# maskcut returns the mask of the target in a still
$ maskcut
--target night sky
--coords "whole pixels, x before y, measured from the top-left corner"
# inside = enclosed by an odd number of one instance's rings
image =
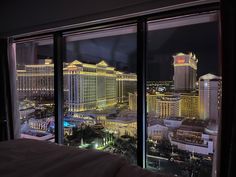
[[[68,42],[67,45],[67,62],[70,62],[76,59],[86,63],[97,63],[101,61],[101,60],[105,60],[109,65],[114,67],[118,70],[136,73],[137,54],[136,47],[136,34],[132,33],[134,34],[121,35],[108,37],[91,39],[87,40],[72,42]]]
[[[208,73],[211,73],[216,75],[220,75],[219,67],[220,63],[219,56],[218,27],[217,23],[204,23],[206,24],[201,24],[161,30],[156,31],[152,31],[148,33],[148,51],[147,72],[147,76],[148,80],[172,80],[173,74],[173,58],[172,56],[180,52],[187,53],[191,52],[195,53],[198,60],[198,68],[197,73],[198,77]]]
[[[195,53],[198,60],[198,69],[197,73],[198,77],[205,74],[210,73],[220,76],[219,49],[218,25],[216,21],[211,23],[206,23],[188,26],[152,31],[148,32],[147,80],[173,80],[173,55],[180,52],[186,53],[191,52]],[[135,73],[137,68],[136,34],[126,34],[128,35],[123,35],[99,38],[85,40],[72,42],[67,42],[66,57],[66,62],[70,62],[76,59],[88,63],[97,63],[103,59],[110,65],[114,67],[118,70]],[[52,56],[52,46],[40,46],[38,49],[38,58],[43,58]]]

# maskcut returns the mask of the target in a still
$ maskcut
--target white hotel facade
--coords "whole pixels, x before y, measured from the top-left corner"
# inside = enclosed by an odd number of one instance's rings
[[[43,99],[47,98],[48,99],[53,99],[54,91],[54,65],[50,59],[46,59],[44,64],[30,65],[25,65],[24,68],[19,69],[18,67],[17,72],[17,90],[19,99],[21,100],[25,98],[30,99],[28,100],[41,98]]]
[[[96,64],[91,64],[83,63],[77,60],[70,63],[64,63],[63,73],[64,77],[64,98],[65,104],[68,108],[70,113],[74,113],[93,109],[102,108],[114,105],[118,103],[128,102],[128,93],[136,91],[136,86],[137,78],[136,74],[130,73],[129,74],[118,71],[116,71],[114,67],[110,67],[104,60]],[[54,91],[54,72],[53,65],[50,60],[45,60],[45,64],[25,65],[24,69],[17,70],[17,87],[19,98],[22,99],[26,98],[29,99],[33,99],[39,97],[49,98],[49,97],[53,99]]]

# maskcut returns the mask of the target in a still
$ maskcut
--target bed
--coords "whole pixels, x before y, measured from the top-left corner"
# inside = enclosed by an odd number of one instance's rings
[[[92,150],[88,150],[78,149],[73,147],[69,147],[61,145],[57,145],[53,143],[34,140],[24,139],[19,139],[17,140],[13,140],[2,142],[0,142],[0,176],[3,177],[161,177],[161,176],[143,169],[137,166],[129,164],[127,161],[120,157],[113,155],[109,153]]]

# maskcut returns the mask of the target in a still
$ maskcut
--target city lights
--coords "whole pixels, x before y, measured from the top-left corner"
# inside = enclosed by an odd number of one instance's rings
[[[166,44],[156,45],[155,31],[149,32],[148,54],[146,61],[147,66],[145,75],[146,89],[146,115],[146,128],[147,137],[143,142],[146,146],[146,160],[147,168],[157,173],[187,177],[191,176],[195,177],[199,176],[210,177],[215,169],[217,150],[219,121],[221,117],[222,78],[219,73],[201,63],[206,62],[206,57],[193,46],[185,50],[178,46],[184,44],[178,41],[177,45],[171,49],[172,37],[176,37],[175,32],[171,31],[170,36],[162,36]],[[137,144],[139,140],[137,126],[139,122],[137,113],[139,96],[137,83],[136,56],[137,50],[135,46],[136,35],[132,34],[133,44],[126,42],[130,35],[90,39],[83,41],[66,41],[67,49],[63,64],[63,108],[64,118],[63,122],[64,140],[65,145],[114,153],[122,156],[132,163],[137,164]],[[53,59],[46,58],[17,65],[17,78],[16,82],[19,101],[19,116],[21,123],[21,133],[23,137],[49,141],[53,141],[55,132],[54,78],[54,70]],[[123,52],[130,47],[133,49],[128,52]],[[191,50],[197,53],[185,52]],[[124,47],[116,51],[119,46]],[[102,55],[109,54],[106,58]],[[162,53],[163,48],[167,51]],[[153,39],[155,44],[151,44]],[[171,45],[167,44],[169,40]],[[73,34],[69,38],[73,38]]]

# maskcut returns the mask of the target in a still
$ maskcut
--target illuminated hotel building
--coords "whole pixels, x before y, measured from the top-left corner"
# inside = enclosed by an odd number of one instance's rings
[[[199,96],[200,102],[199,100],[200,112],[200,118],[203,119],[212,119],[218,121],[221,115],[221,107],[222,83],[222,78],[218,76],[216,76],[212,74],[208,74],[201,76],[199,79]]]
[[[132,93],[137,90],[137,86],[135,81],[137,81],[137,77],[136,74],[129,73],[129,74],[117,71],[116,73],[117,79],[117,90],[118,100],[116,100],[120,103],[128,102],[129,100],[129,93]]]
[[[150,94],[147,94],[147,99],[146,97],[147,101],[147,112],[150,113],[155,113],[156,111],[156,105],[157,95],[153,94],[154,95]]]
[[[111,105],[117,104],[116,85],[116,72],[114,68],[109,66],[103,61],[95,65],[93,64],[88,64],[75,60],[66,67],[64,69],[64,73],[65,81],[64,85],[67,85],[68,89],[68,95],[66,100],[66,104],[69,108],[69,112],[73,112],[71,113],[87,110],[105,107]]]
[[[157,111],[157,105],[156,107],[157,103],[157,98],[165,95],[157,92],[156,94],[147,94],[147,112],[150,113],[156,113]]]
[[[52,99],[54,94],[54,65],[52,64],[52,60],[46,58],[45,63],[46,64],[29,65],[25,65],[23,69],[19,70],[17,70],[17,88],[19,99],[29,98],[33,99],[37,99],[41,97],[48,99]]]
[[[129,93],[129,109],[132,111],[137,111],[137,93]]]
[[[157,109],[156,105],[157,101],[157,98],[161,96],[164,96],[164,94],[158,93],[154,94],[147,94],[147,112],[150,113],[155,113],[157,112],[156,108]],[[137,111],[137,93],[129,93],[129,109],[132,111]]]
[[[176,95],[168,95],[157,93],[157,94],[150,95],[152,94],[147,94],[147,112],[156,114],[157,116],[161,118],[170,117],[179,117],[181,112],[180,111],[180,105],[181,99],[180,101],[180,96]],[[129,93],[129,109],[132,111],[137,111],[137,93]]]
[[[197,69],[197,63],[198,61],[195,55],[191,53],[187,54],[181,53],[176,54],[178,55],[173,56],[174,60],[174,75],[173,79],[174,81],[174,85],[175,91],[190,91],[195,89],[196,85],[196,81],[197,73],[196,75]]]
[[[104,126],[106,130],[112,131],[117,133],[119,137],[123,135],[127,135],[135,137],[137,136],[137,120],[131,117],[132,118],[122,118],[110,119],[106,119]]]
[[[180,107],[181,111],[181,115],[182,117],[195,118],[199,118],[199,97],[197,93],[182,93],[180,94],[181,102]]]
[[[64,63],[63,73],[64,75],[64,95],[65,105],[69,108],[69,113],[72,113],[88,110],[110,106],[115,104],[118,102],[124,102],[128,100],[128,92],[134,92],[136,89],[136,84],[137,78],[136,74],[125,74],[121,72],[115,70],[115,68],[108,66],[106,62],[102,61],[97,64],[91,64],[83,63],[76,60],[70,63]],[[54,74],[53,65],[49,61],[51,60],[45,60],[45,64],[39,65],[25,65],[25,70],[17,70],[18,88],[19,95],[23,98],[28,97],[26,98],[31,99],[37,96],[45,96],[45,98],[51,97],[53,100],[54,88]]]
[[[170,117],[179,117],[180,115],[180,98],[179,96],[169,95],[171,96],[167,95],[169,96],[162,96],[157,98],[156,106],[156,110],[157,116],[161,118]]]

